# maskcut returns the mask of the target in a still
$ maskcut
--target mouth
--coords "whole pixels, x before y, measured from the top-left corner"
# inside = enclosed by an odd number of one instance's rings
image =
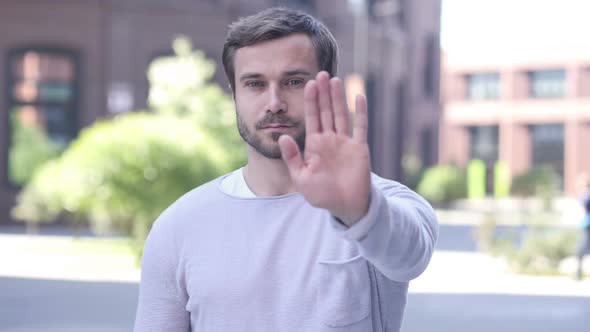
[[[273,125],[268,125],[261,128],[263,129],[287,129],[292,127],[292,126],[280,124],[271,124]]]

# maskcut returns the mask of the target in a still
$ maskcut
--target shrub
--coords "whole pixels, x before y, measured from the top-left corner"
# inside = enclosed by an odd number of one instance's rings
[[[512,185],[512,192],[514,195],[527,197],[534,196],[538,197],[542,199],[545,210],[549,210],[553,199],[557,192],[560,186],[560,181],[559,176],[551,166],[540,166],[529,170],[529,171],[514,178]]]
[[[519,242],[519,236],[514,232],[510,232],[498,235],[494,218],[487,218],[480,226],[478,231],[479,239],[479,248],[495,256],[499,256],[504,258],[508,261],[510,268],[519,273],[536,274],[557,274],[560,262],[575,253],[578,235],[575,230],[563,230],[547,227],[538,226],[526,229]]]
[[[418,186],[417,191],[428,200],[432,203],[437,204],[447,204],[453,201],[461,198],[465,198],[466,194],[466,184],[464,172],[455,166],[445,165],[441,165],[430,168],[426,170],[423,177]]]
[[[559,187],[559,177],[555,171],[550,166],[540,166],[531,169],[528,171],[514,178],[512,184],[512,193],[519,196],[532,196],[541,195],[547,192],[554,192]]]
[[[153,222],[163,210],[181,195],[200,185],[240,166],[245,162],[245,151],[237,132],[231,100],[219,87],[206,83],[213,73],[212,66],[199,51],[194,51],[186,39],[179,39],[173,44],[177,55],[155,61],[150,69],[151,73],[174,72],[178,85],[174,85],[169,75],[152,75],[150,97],[155,99],[152,112],[135,112],[96,122],[91,126],[81,131],[80,135],[64,152],[60,158],[45,164],[35,172],[31,181],[17,197],[17,204],[12,211],[13,217],[32,223],[51,221],[62,216],[76,223],[88,223],[98,232],[119,232],[135,237],[138,250],[143,247],[143,243]]]
[[[486,166],[483,160],[472,160],[469,164],[467,170],[467,197],[471,199],[477,198],[481,198],[485,197],[486,193]]]
[[[12,145],[9,154],[9,176],[12,183],[16,185],[24,185],[31,179],[35,170],[47,161],[56,158],[63,149],[57,144],[51,141],[38,125],[32,124],[25,126],[18,120],[17,116],[18,112],[11,112]]]

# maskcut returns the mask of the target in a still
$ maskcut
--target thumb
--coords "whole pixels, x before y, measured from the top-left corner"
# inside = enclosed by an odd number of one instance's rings
[[[299,148],[294,140],[291,136],[287,135],[283,135],[278,139],[279,147],[281,152],[282,158],[286,164],[290,172],[292,178],[297,176],[304,165],[301,154]]]

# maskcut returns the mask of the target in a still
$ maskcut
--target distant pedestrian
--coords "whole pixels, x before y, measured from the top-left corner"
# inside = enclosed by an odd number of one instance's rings
[[[582,204],[584,208],[584,216],[582,222],[582,239],[579,246],[577,256],[578,256],[578,260],[577,279],[580,280],[583,278],[583,260],[585,255],[590,254],[590,179],[586,178],[584,181],[584,193],[581,200]]]

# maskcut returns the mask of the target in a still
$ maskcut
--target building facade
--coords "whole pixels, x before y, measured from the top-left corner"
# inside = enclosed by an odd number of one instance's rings
[[[339,75],[369,97],[370,119],[370,138],[374,171],[385,177],[403,180],[402,157],[409,153],[417,155],[428,165],[437,161],[440,5],[440,0],[371,0],[367,1],[325,0],[100,0],[87,1],[67,0],[45,1],[0,0],[0,64],[0,106],[3,112],[0,121],[0,221],[8,220],[18,192],[22,166],[15,166],[13,160],[23,151],[33,147],[17,143],[15,134],[32,123],[41,128],[54,144],[64,147],[75,138],[81,129],[92,124],[95,120],[123,112],[145,109],[149,86],[145,71],[156,57],[171,53],[171,40],[181,34],[190,37],[194,46],[219,63],[214,80],[226,88],[228,84],[221,67],[221,52],[228,24],[236,19],[275,5],[295,7],[309,12],[324,22],[334,34],[340,45]]]
[[[493,54],[474,56],[446,55],[443,61],[443,113],[441,121],[440,163],[454,163],[464,166],[473,158],[485,161],[489,171],[496,161],[502,160],[508,165],[511,177],[521,174],[536,166],[549,165],[561,176],[563,189],[566,194],[575,194],[578,180],[590,173],[590,157],[588,153],[590,144],[590,50],[552,50],[540,52],[530,50],[521,53]]]

